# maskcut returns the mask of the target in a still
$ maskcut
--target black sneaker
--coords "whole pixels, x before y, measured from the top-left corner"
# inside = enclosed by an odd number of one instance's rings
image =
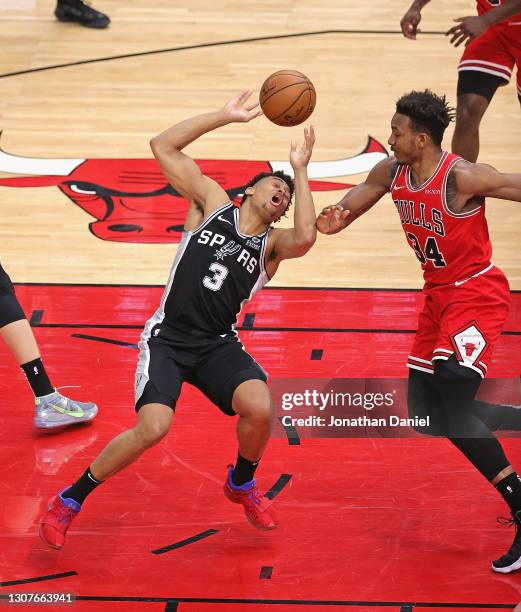
[[[59,2],[55,10],[55,15],[58,20],[65,22],[76,22],[84,26],[94,28],[106,28],[110,23],[110,18],[106,15],[96,10],[81,0],[68,0],[65,2]]]
[[[498,522],[502,524],[513,525],[516,531],[513,542],[507,553],[498,559],[492,562],[492,570],[501,573],[510,573],[515,571],[521,569],[521,510],[512,514],[512,518],[508,519],[501,517],[497,518]]]

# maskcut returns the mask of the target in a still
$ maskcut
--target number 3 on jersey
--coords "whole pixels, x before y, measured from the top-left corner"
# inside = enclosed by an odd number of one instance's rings
[[[209,267],[209,270],[214,273],[213,277],[205,276],[203,279],[203,285],[209,289],[213,291],[218,291],[221,287],[223,283],[229,272],[228,268],[221,264],[213,262]]]
[[[427,263],[427,260],[432,260],[434,267],[445,267],[446,263],[441,252],[439,250],[436,240],[433,236],[427,238],[423,252],[417,237],[408,231],[406,234],[407,238],[413,249],[418,259],[423,265]]]

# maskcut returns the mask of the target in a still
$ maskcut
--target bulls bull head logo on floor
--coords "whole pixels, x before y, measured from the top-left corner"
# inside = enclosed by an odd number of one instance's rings
[[[30,176],[0,178],[0,186],[11,187],[32,187],[57,186],[73,202],[96,220],[88,225],[90,230],[99,239],[110,241],[144,243],[174,243],[180,241],[184,219],[188,209],[188,202],[168,183],[155,159],[36,159],[9,154],[0,149],[0,172],[29,175]],[[385,148],[371,136],[364,150],[353,157],[332,161],[311,162],[308,167],[311,191],[343,190],[354,186],[346,183],[331,182],[322,180],[327,177],[342,177],[366,172],[387,155]],[[257,173],[281,170],[293,175],[289,162],[279,161],[207,160],[195,160],[202,172],[218,182],[227,192],[231,201],[238,203],[248,181]]]

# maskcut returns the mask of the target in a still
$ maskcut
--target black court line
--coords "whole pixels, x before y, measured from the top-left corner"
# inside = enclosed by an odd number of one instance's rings
[[[165,612],[177,612],[178,610],[178,602],[168,602],[165,608]]]
[[[58,579],[76,575],[79,575],[74,571],[67,572],[48,575],[17,580],[0,582],[0,587],[12,586],[16,585],[32,583]]]
[[[170,604],[183,603],[227,604],[292,605],[340,606],[393,607],[398,607],[445,608],[506,609],[512,610],[518,603],[503,604],[485,603],[422,602],[376,601],[323,600],[267,599],[241,598],[200,598],[178,597],[105,597],[76,595],[76,601],[104,601],[158,603],[166,603]],[[4,599],[8,596],[0,595]]]
[[[71,337],[73,337],[105,343],[114,344],[127,347],[134,349],[138,349],[138,344],[130,343],[118,340],[99,337],[82,334],[71,334]]]
[[[152,553],[157,555],[165,553],[196,542],[200,540],[204,539],[218,532],[218,530],[213,529],[209,529],[205,531],[186,539],[170,545],[151,551]]]
[[[412,612],[413,608],[413,606],[411,605],[404,605],[400,607],[400,612]]]
[[[278,417],[286,434],[288,441],[289,445],[300,445],[300,440],[297,429],[292,425],[284,425],[283,420],[284,417]]]
[[[259,578],[262,579],[271,579],[273,570],[273,566],[263,566],[260,571]]]
[[[291,327],[255,327],[250,329],[243,326],[239,326],[235,329],[239,331],[262,332],[286,332],[290,333],[294,332],[315,333],[363,333],[394,334],[415,334],[417,329],[396,329],[362,328],[349,328]],[[77,323],[73,324],[67,323],[38,324],[38,328],[53,328],[76,329],[80,328],[87,329],[143,329],[144,325],[96,324],[83,324]],[[510,336],[508,335],[517,336],[521,335],[521,331],[503,331],[501,335]]]
[[[34,327],[39,326],[41,322],[43,315],[44,311],[42,310],[33,310],[30,319],[30,325]]]
[[[220,46],[233,45],[282,39],[288,39],[300,37],[335,34],[355,34],[370,35],[375,34],[398,35],[402,36],[401,30],[321,30],[315,31],[255,37],[242,39],[235,39],[222,41],[210,42],[146,51],[130,53],[53,65],[45,66],[7,73],[0,74],[0,78],[4,78],[32,73],[88,64],[99,63],[116,60],[153,55],[177,52],[181,51],[216,47]],[[436,31],[422,31],[422,35],[444,35],[446,32]]]
[[[291,480],[292,476],[291,474],[282,474],[279,478],[271,488],[266,492],[264,496],[271,500],[272,499],[277,496],[280,492],[288,483]]]
[[[254,325],[255,317],[255,313],[246,313],[244,318],[243,323],[242,329],[252,329]]]
[[[385,292],[420,293],[423,289],[412,288],[366,287],[312,287],[290,286],[264,286],[262,292],[271,291],[325,291],[358,292],[374,292],[378,291]],[[61,287],[98,287],[135,288],[164,289],[165,285],[151,284],[129,284],[107,283],[60,283],[44,282],[13,282],[14,286]],[[511,288],[510,293],[513,294],[521,293],[521,290],[512,290]]]

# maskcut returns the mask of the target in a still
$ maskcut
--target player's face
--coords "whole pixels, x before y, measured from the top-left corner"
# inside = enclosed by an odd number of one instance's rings
[[[284,214],[288,207],[290,200],[290,191],[288,186],[284,180],[274,176],[262,178],[254,187],[254,191],[252,200],[254,206],[268,223],[276,221]]]
[[[410,164],[418,157],[418,149],[416,143],[417,133],[412,129],[409,117],[396,113],[391,120],[391,134],[388,140],[388,143],[395,156],[396,160],[400,163]]]

